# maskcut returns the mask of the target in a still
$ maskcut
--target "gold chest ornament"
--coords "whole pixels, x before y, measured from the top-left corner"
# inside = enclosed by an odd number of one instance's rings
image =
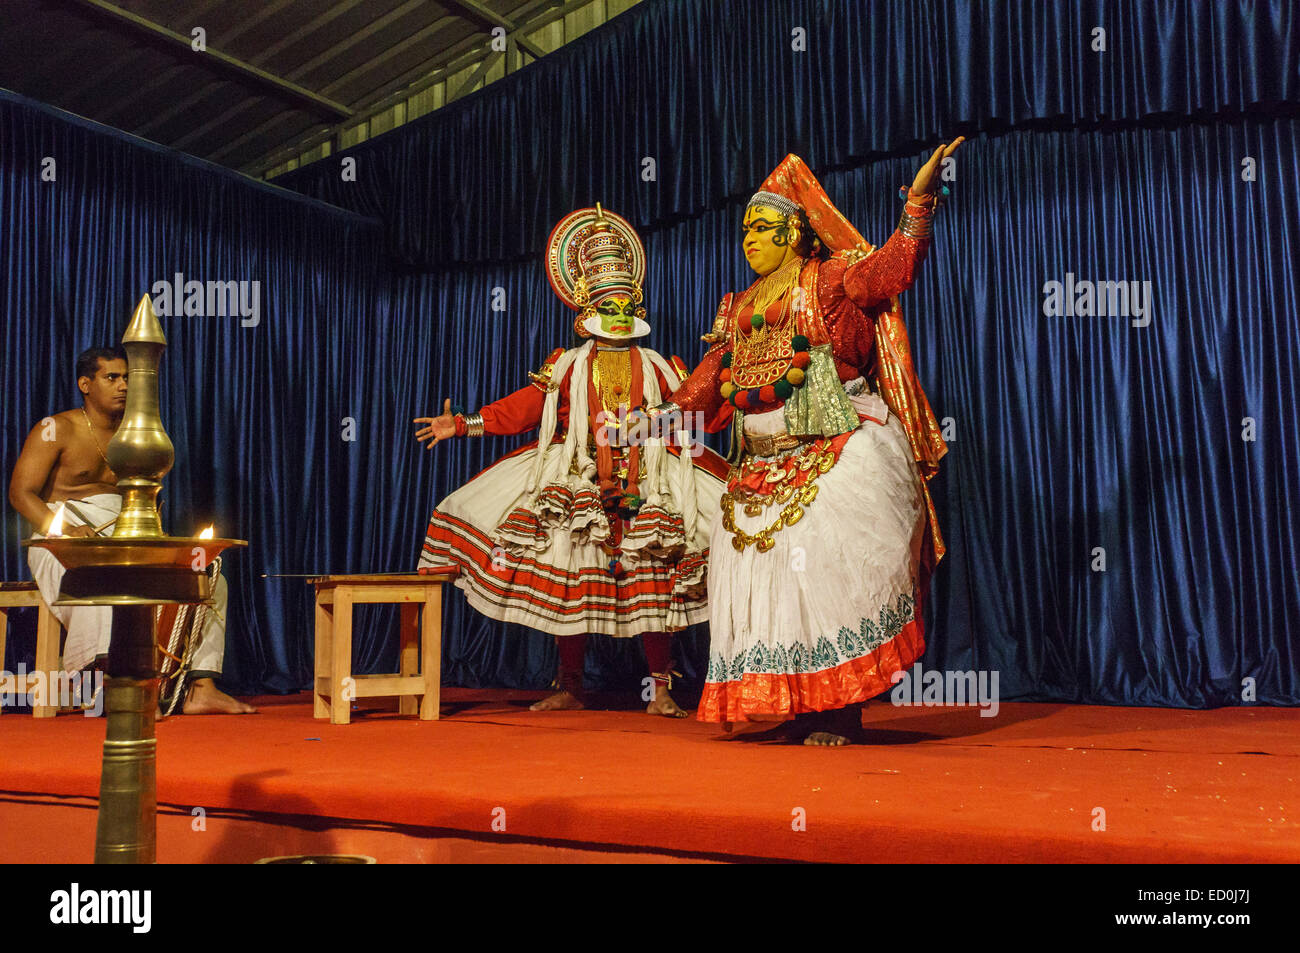
[[[609,414],[617,414],[620,407],[631,407],[633,399],[630,393],[632,373],[630,347],[620,349],[596,349],[595,358],[591,365],[594,385],[604,410]],[[640,403],[640,395],[637,394],[636,403]]]

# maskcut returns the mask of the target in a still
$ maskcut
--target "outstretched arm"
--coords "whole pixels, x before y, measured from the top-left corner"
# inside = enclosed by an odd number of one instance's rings
[[[942,160],[953,154],[965,138],[959,137],[948,145],[940,145],[918,172],[910,189],[907,201],[897,229],[885,244],[860,261],[848,266],[844,274],[844,290],[860,308],[868,308],[910,288],[915,279],[917,268],[930,247],[930,231],[935,205],[935,189]]]
[[[421,417],[413,419],[416,424],[425,424],[416,433],[416,439],[431,448],[441,441],[454,436],[515,435],[539,426],[545,404],[546,394],[557,386],[562,387],[561,411],[563,412],[569,374],[557,385],[551,379],[553,367],[564,352],[564,348],[556,348],[550,355],[537,373],[530,373],[531,384],[499,400],[484,406],[475,414],[452,414],[450,399],[445,400],[443,413],[437,417]]]
[[[441,441],[460,435],[480,436],[484,434],[503,435],[519,434],[537,427],[540,423],[546,395],[546,390],[532,384],[481,408],[476,414],[460,415],[452,413],[450,399],[445,399],[443,413],[436,417],[421,417],[413,419],[415,423],[425,425],[416,431],[416,439],[431,449]]]
[[[516,435],[539,427],[546,399],[546,390],[534,383],[526,386],[505,397],[486,405],[479,410],[484,433],[496,435]]]

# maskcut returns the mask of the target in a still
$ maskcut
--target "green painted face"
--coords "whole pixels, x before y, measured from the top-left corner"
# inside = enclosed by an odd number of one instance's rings
[[[602,333],[612,337],[625,337],[633,332],[637,305],[629,295],[617,294],[602,300],[596,308],[596,313],[600,316]]]

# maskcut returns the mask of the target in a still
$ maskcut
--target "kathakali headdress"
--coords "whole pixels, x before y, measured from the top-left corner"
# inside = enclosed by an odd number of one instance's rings
[[[645,274],[645,254],[643,245],[632,226],[619,215],[605,210],[598,204],[593,208],[584,208],[571,213],[555,226],[548,241],[547,258],[548,277],[554,291],[566,305],[579,312],[573,327],[581,337],[601,336],[605,338],[632,339],[648,335],[651,329],[645,318],[641,287]],[[636,306],[634,326],[625,333],[602,331],[602,317],[597,310],[602,302],[616,295],[629,296]]]
[[[868,253],[873,249],[829,199],[819,182],[800,158],[792,154],[787,156],[762,184],[759,191],[749,201],[749,205],[765,205],[785,215],[803,213],[822,244],[834,253],[855,250]]]

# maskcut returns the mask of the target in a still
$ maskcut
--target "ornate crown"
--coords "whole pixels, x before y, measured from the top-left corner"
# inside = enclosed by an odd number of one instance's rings
[[[643,299],[641,286],[645,273],[645,255],[643,245],[632,226],[619,215],[604,210],[599,203],[593,208],[584,208],[569,214],[555,226],[548,241],[547,260],[548,278],[554,291],[568,306],[580,312],[575,323],[575,331],[584,338],[592,333],[590,323],[600,302],[611,295],[626,294],[639,305]],[[644,321],[644,309],[638,309],[635,337],[649,332],[649,327]]]

